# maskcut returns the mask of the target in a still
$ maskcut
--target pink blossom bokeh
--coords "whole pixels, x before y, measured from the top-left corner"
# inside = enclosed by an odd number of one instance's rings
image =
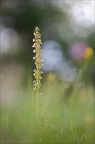
[[[71,45],[69,48],[68,52],[71,58],[77,61],[82,61],[84,58],[85,51],[87,47],[87,44],[84,42],[76,42],[72,44]]]

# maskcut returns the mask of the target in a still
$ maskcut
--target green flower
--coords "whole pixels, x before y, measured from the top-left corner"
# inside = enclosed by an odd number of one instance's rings
[[[41,38],[41,34],[39,33],[39,29],[40,28],[36,27],[34,33],[33,33],[35,38],[33,40],[34,43],[32,47],[36,48],[32,51],[35,53],[35,57],[32,58],[36,61],[35,62],[36,69],[34,69],[34,73],[33,74],[35,78],[35,80],[33,82],[34,86],[34,90],[38,92],[40,88],[41,84],[41,82],[40,82],[42,78],[41,75],[43,72],[42,73],[41,69],[43,65],[42,63],[43,61],[41,58],[41,54],[42,50],[40,45],[42,44]]]

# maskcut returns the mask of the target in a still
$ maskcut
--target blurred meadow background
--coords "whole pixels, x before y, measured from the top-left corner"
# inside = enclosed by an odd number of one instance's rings
[[[57,144],[66,143],[70,143],[79,144],[83,143],[94,144],[95,142],[95,94],[95,17],[94,19],[95,11],[95,0],[58,0],[60,1],[54,0],[16,0],[0,0],[0,59],[1,61],[0,78],[0,144],[25,144],[32,144],[39,143],[43,144],[48,143],[59,143]],[[34,54],[32,46],[33,44],[33,33],[36,26],[39,27],[42,38],[42,57],[44,66],[42,67],[43,75],[42,73],[41,87],[40,91],[39,100],[42,104],[43,107],[39,106],[39,113],[37,118],[36,116],[36,95],[34,91],[33,84],[34,77],[33,76],[33,70],[35,67],[35,63],[33,59]]]

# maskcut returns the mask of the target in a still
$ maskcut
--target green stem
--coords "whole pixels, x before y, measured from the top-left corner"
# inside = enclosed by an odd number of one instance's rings
[[[39,96],[39,93],[37,91],[36,96],[37,100],[36,98],[36,105],[37,103],[36,108],[36,117],[38,117],[38,111],[39,99],[38,100]]]

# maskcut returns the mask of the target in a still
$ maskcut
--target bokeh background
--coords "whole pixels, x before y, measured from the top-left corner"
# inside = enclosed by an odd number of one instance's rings
[[[32,133],[32,129],[34,131],[35,127],[32,126],[34,121],[34,116],[32,110],[34,104],[35,98],[33,99],[34,92],[32,82],[34,78],[33,75],[33,70],[35,67],[33,57],[34,56],[32,47],[33,43],[33,33],[36,26],[39,27],[42,38],[42,58],[44,61],[44,66],[42,69],[44,73],[43,75],[41,91],[44,95],[44,103],[50,123],[56,124],[52,126],[50,132],[56,136],[56,131],[61,127],[61,136],[65,129],[69,127],[71,131],[75,137],[71,138],[69,130],[67,134],[61,141],[65,140],[65,142],[77,141],[81,142],[81,140],[94,143],[94,108],[95,96],[94,92],[95,88],[95,17],[94,19],[95,11],[95,0],[80,0],[59,0],[61,1],[53,0],[39,0],[17,0],[0,0],[0,56],[1,62],[0,77],[1,77],[0,81],[1,97],[0,95],[1,111],[1,143],[12,143],[19,142],[24,143],[35,142],[37,133]],[[69,119],[67,109],[71,110],[71,113],[74,120],[74,124],[78,126],[78,134],[74,133],[74,131],[68,123]],[[84,120],[78,120],[81,116],[83,119],[82,107],[85,112],[86,107],[90,110],[84,116]],[[65,118],[65,124],[62,123],[61,119],[60,114],[62,117],[62,111]],[[84,125],[82,129],[82,126],[83,123],[87,124],[87,128],[85,133]],[[50,141],[55,142],[58,140],[56,139],[52,140],[52,137]],[[59,122],[54,120],[59,117]],[[33,137],[31,139],[31,132]],[[67,104],[69,100],[70,104]],[[62,128],[61,123],[63,124]]]

